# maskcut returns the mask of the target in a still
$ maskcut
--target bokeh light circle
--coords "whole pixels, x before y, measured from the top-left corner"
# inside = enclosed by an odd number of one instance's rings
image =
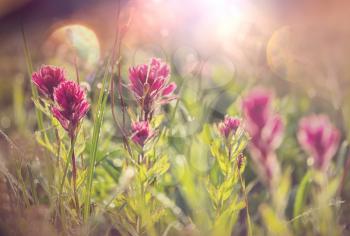
[[[84,74],[84,72],[89,73],[94,70],[100,59],[101,50],[99,41],[94,31],[86,26],[78,24],[71,24],[57,27],[49,36],[43,46],[43,52],[49,62],[47,63],[64,66],[67,70],[69,75],[73,76],[75,72],[75,64],[77,64],[79,70]]]
[[[177,48],[173,54],[172,58],[175,69],[178,74],[183,77],[188,76],[196,72],[196,68],[197,69],[200,62],[199,54],[198,53],[195,49],[188,46],[182,46],[178,48]]]

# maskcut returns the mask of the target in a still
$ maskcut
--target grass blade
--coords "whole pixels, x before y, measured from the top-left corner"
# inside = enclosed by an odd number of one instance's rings
[[[293,216],[294,218],[298,218],[302,212],[302,210],[304,207],[306,200],[307,193],[311,182],[310,183],[311,177],[311,173],[312,172],[308,171],[303,178],[298,188],[295,199],[293,212]],[[299,219],[296,219],[294,225],[294,226],[297,230],[300,226],[300,222]]]
[[[24,29],[22,24],[21,29],[22,37],[23,41],[25,58],[26,59],[27,71],[29,78],[31,78],[33,71],[32,58],[31,60],[30,52],[27,40],[25,34]],[[35,109],[37,120],[39,130],[44,130],[43,120],[43,116],[42,112],[38,109]],[[32,82],[31,85],[32,96],[34,100],[38,100],[38,92],[36,88]],[[44,134],[46,138],[46,133],[44,133]]]
[[[103,80],[103,84],[99,96],[97,106],[97,111],[94,123],[92,141],[92,146],[90,151],[89,164],[87,178],[86,189],[84,201],[84,206],[83,217],[85,222],[86,222],[90,214],[91,195],[93,175],[94,174],[97,151],[101,128],[103,121],[104,113],[107,101],[108,95],[108,88],[106,88],[107,82],[111,77],[109,77],[108,68],[109,63],[107,63],[107,67],[104,76]]]

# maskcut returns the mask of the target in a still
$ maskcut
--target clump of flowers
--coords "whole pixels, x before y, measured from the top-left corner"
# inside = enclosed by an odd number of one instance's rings
[[[51,104],[50,108],[53,115],[60,123],[62,126],[68,133],[71,138],[75,137],[77,128],[81,119],[85,116],[90,106],[86,99],[86,96],[84,91],[76,82],[67,80],[65,74],[64,69],[62,68],[49,65],[43,65],[38,71],[33,73],[32,77],[32,81],[36,86],[43,97],[50,100]]]
[[[67,80],[63,82],[55,89],[54,94],[54,98],[55,104],[52,108],[52,112],[55,118],[59,121],[62,126],[69,134],[70,138],[74,138],[76,136],[76,132],[81,119],[85,116],[89,109],[89,104],[86,98],[84,90],[75,82]]]
[[[236,132],[239,127],[241,122],[239,118],[227,116],[225,116],[225,119],[221,122],[219,123],[218,128],[221,135],[226,139],[227,139],[233,136]]]
[[[33,73],[32,76],[32,82],[35,84],[39,91],[41,95],[42,95],[47,99],[51,100],[52,102],[54,99],[54,89],[61,83],[66,80],[66,77],[63,69],[62,68],[48,65],[43,65],[38,71]]]
[[[76,184],[77,176],[76,159],[75,161],[74,147],[78,129],[80,122],[89,110],[90,105],[86,99],[85,91],[75,82],[66,79],[63,68],[51,66],[42,66],[39,70],[32,75],[32,82],[35,84],[39,91],[41,96],[46,99],[45,102],[48,102],[50,111],[54,117],[58,120],[62,127],[67,131],[71,141],[71,149],[70,153],[72,162],[72,168],[73,188],[76,208],[79,213],[79,205]],[[65,171],[61,186],[63,185],[66,174]]]
[[[251,141],[249,145],[249,149],[253,159],[256,163],[262,177],[265,182],[270,185],[279,174],[279,165],[275,153],[275,151],[281,143],[283,134],[283,124],[280,116],[274,113],[271,105],[272,97],[273,97],[271,92],[264,89],[258,88],[251,91],[243,100],[243,111],[245,119],[245,127],[251,137]]]
[[[337,128],[333,126],[328,117],[324,115],[312,115],[307,117],[302,118],[299,123],[298,140],[302,148],[312,157],[313,163],[314,168],[321,171],[325,171],[328,167],[331,160],[335,154],[337,150],[339,144],[339,140],[340,136]]]
[[[135,122],[131,125],[132,133],[131,138],[133,141],[135,143],[143,147],[146,143],[153,135],[154,134],[150,126],[148,121],[141,121],[139,122]]]
[[[170,73],[170,69],[168,65],[160,60],[156,58],[152,58],[149,64],[144,64],[138,65],[129,69],[129,82],[130,80],[129,88],[131,91],[142,111],[142,116],[143,120],[151,120],[154,112],[158,105],[165,104],[175,98],[172,94],[176,88],[176,83],[169,83]]]

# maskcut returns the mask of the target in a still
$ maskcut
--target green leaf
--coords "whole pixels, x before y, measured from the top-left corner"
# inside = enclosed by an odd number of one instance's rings
[[[163,175],[169,169],[170,165],[170,163],[168,161],[168,157],[165,155],[159,158],[159,159],[155,161],[154,165],[152,166],[148,172],[148,176],[151,178],[153,177],[157,177]]]
[[[220,214],[220,216],[216,218],[211,235],[218,235],[222,236],[226,235],[228,236],[232,234],[233,228],[237,221],[239,213],[241,209],[245,208],[245,202],[241,201],[237,203],[237,198],[233,200],[231,205]]]
[[[214,208],[217,208],[218,206],[218,196],[217,191],[218,191],[215,186],[211,183],[209,177],[206,183],[206,188],[209,194],[209,196],[214,205]]]
[[[238,176],[234,174],[231,174],[220,186],[218,191],[219,199],[223,202],[227,200],[234,192],[234,186],[237,182],[238,180]]]
[[[43,106],[40,102],[39,99],[35,99],[33,98],[32,100],[34,104],[36,109],[40,111],[48,117],[51,117],[52,116],[48,108]]]
[[[288,197],[291,184],[291,170],[290,168],[286,168],[283,173],[282,177],[280,179],[276,190],[273,197],[274,197],[274,205],[276,210],[281,214],[284,212],[288,201]]]
[[[233,151],[232,156],[232,160],[233,162],[235,158],[243,152],[246,147],[246,146],[248,142],[246,135],[243,129],[240,128],[238,129],[233,141],[234,141],[232,148]]]
[[[114,181],[117,185],[119,181],[119,178],[120,172],[115,168],[114,167],[110,162],[102,162],[102,164],[101,164],[103,168],[109,175]]]
[[[41,132],[37,131],[36,133],[35,131],[35,136],[36,140],[38,143],[39,144],[49,151],[55,155],[57,155],[57,149],[56,149],[52,146],[50,142],[46,142],[43,138],[41,134]]]
[[[264,224],[269,233],[268,234],[268,235],[275,236],[290,236],[292,235],[287,226],[287,222],[283,220],[274,212],[272,208],[265,204],[262,204],[259,208],[260,213],[261,213]]]
[[[347,152],[349,144],[347,140],[346,140],[342,142],[339,149],[338,154],[336,158],[337,162],[336,163],[336,173],[339,173],[344,170],[343,169],[346,164]]]
[[[220,168],[225,176],[226,175],[231,171],[232,165],[229,161],[227,156],[226,153],[223,153],[220,148],[221,148],[221,142],[220,140],[216,140],[211,144],[210,149],[212,154],[216,159]]]
[[[302,211],[304,208],[308,193],[310,188],[311,182],[312,172],[310,171],[308,171],[304,176],[298,188],[295,199],[293,212],[293,216],[294,218],[298,218],[302,213]],[[298,230],[300,227],[300,221],[299,219],[295,219],[294,223],[294,227]]]
[[[200,140],[204,143],[208,145],[212,142],[212,139],[211,128],[209,124],[204,124],[202,131],[199,135]]]

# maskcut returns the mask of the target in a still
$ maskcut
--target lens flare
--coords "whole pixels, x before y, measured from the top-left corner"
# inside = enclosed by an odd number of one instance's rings
[[[83,25],[77,24],[71,24],[69,25],[61,26],[52,32],[45,43],[43,47],[43,51],[46,56],[51,60],[51,63],[67,65],[69,69],[69,67],[73,67],[76,62],[81,70],[89,72],[95,67],[98,62],[100,58],[100,44],[95,32],[91,29]]]

